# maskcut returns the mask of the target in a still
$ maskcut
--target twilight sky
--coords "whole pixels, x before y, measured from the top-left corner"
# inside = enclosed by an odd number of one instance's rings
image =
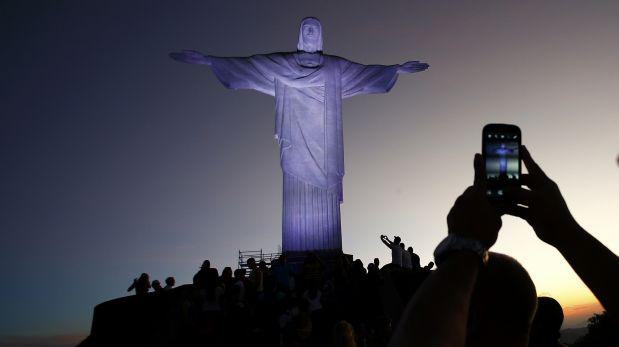
[[[94,305],[125,294],[132,279],[144,271],[161,280],[172,274],[180,284],[189,282],[202,261],[209,258],[216,267],[235,266],[238,249],[276,250],[281,241],[281,171],[273,131],[274,99],[256,92],[225,90],[207,68],[177,63],[167,57],[168,52],[185,48],[226,57],[295,50],[300,19],[312,15],[322,20],[325,52],[363,63],[391,64],[420,59],[432,65],[426,73],[402,75],[390,94],[360,96],[344,101],[346,171],[342,217],[344,251],[366,262],[377,255],[386,264],[390,255],[377,236],[399,234],[427,263],[436,244],[446,235],[445,216],[457,196],[472,182],[472,157],[481,147],[481,128],[489,122],[517,123],[533,156],[561,188],[577,221],[615,252],[619,254],[619,170],[616,159],[619,148],[619,3],[615,1],[477,1],[473,2],[419,1],[306,1],[213,2],[203,1],[53,1],[26,2],[14,0],[0,3],[0,216],[0,335],[87,334]],[[600,308],[592,295],[555,250],[539,241],[525,222],[504,216],[504,225],[494,250],[514,256],[529,270],[539,293],[557,298],[569,316],[563,327],[582,325],[584,318]]]

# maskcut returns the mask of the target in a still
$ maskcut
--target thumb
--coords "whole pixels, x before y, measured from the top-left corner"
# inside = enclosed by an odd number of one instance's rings
[[[482,155],[478,153],[476,153],[474,157],[474,186],[480,187],[484,187],[485,185],[485,171],[483,159]]]

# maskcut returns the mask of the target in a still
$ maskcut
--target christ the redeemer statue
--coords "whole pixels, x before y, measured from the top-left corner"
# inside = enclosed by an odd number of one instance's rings
[[[323,54],[322,28],[318,19],[310,17],[301,22],[297,52],[261,54],[246,57],[215,57],[188,50],[169,54],[173,59],[187,63],[208,65],[223,85],[230,89],[252,89],[275,97],[276,102],[275,127],[275,137],[280,147],[281,166],[283,171],[283,190],[282,247],[284,252],[323,251],[342,251],[340,212],[340,204],[343,200],[342,181],[344,174],[344,160],[342,114],[342,99],[360,94],[386,93],[394,86],[399,73],[412,73],[427,70],[428,64],[412,61],[399,65],[362,65],[340,57]]]

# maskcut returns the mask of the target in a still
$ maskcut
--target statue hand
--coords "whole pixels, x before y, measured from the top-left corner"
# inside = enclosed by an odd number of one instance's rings
[[[420,62],[418,61],[409,61],[398,66],[398,73],[414,73],[423,71],[429,68],[429,64]]]
[[[191,64],[196,64],[211,65],[211,62],[208,56],[201,53],[197,51],[191,50],[183,50],[180,52],[173,52],[168,55],[175,60]]]

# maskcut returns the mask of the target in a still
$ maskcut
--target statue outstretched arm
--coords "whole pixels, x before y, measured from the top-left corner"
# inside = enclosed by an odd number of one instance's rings
[[[347,98],[355,95],[377,93],[388,93],[395,84],[400,73],[412,73],[426,70],[430,65],[417,61],[410,61],[402,64],[390,65],[366,65],[353,62],[338,57],[341,71],[342,91],[342,97]]]
[[[409,61],[402,64],[398,65],[398,68],[397,72],[400,73],[414,73],[424,71],[428,69],[429,68],[429,64],[418,61]]]
[[[361,94],[386,93],[393,87],[397,80],[400,65],[366,65],[353,62],[340,57],[339,60],[341,75],[342,98],[346,98]]]
[[[182,50],[184,51],[170,53],[171,58],[178,61],[191,64],[205,65],[209,66],[218,79],[226,88],[235,90],[244,89],[255,90],[273,96],[275,95],[275,80],[277,76],[288,69],[285,59],[279,53],[253,55],[248,57],[219,57],[206,55],[194,50]]]
[[[194,50],[183,50],[179,52],[173,52],[169,54],[170,58],[174,59],[174,60],[182,62],[191,64],[206,65],[211,66],[212,62],[209,56]]]

